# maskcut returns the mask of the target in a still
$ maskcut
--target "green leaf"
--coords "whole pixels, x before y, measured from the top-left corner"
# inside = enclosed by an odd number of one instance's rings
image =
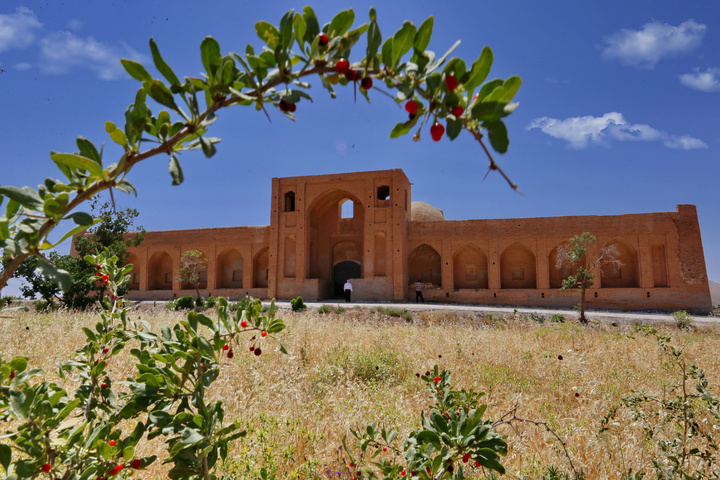
[[[0,195],[3,195],[7,197],[18,204],[30,209],[39,211],[43,206],[43,201],[40,197],[37,191],[28,186],[20,188],[12,186],[0,187]],[[11,206],[9,202],[8,207],[8,211],[11,211]],[[12,216],[15,213],[8,213],[8,217]]]
[[[142,82],[152,80],[152,77],[142,64],[128,59],[121,59],[121,62],[126,71],[134,78]]]
[[[440,59],[438,59],[430,65],[428,66],[427,73],[432,72],[441,66],[446,60],[449,55],[462,43],[458,40]]]
[[[169,172],[173,178],[172,185],[180,185],[184,180],[182,169],[177,155],[173,154],[171,157],[169,164]]]
[[[7,473],[7,471],[12,459],[12,450],[8,445],[4,444],[0,444],[0,464],[3,468]]]
[[[382,42],[382,36],[374,14],[375,9],[371,8],[370,12],[371,22],[368,29],[367,37],[368,45],[366,51],[366,58],[368,63],[368,67],[373,68],[379,68],[377,57],[377,52]]]
[[[416,124],[418,120],[421,116],[419,115],[414,118],[403,123],[398,123],[393,129],[390,134],[390,138],[397,138],[409,132],[412,127]]]
[[[320,32],[320,27],[317,18],[313,9],[309,6],[305,6],[303,9],[303,18],[305,22],[306,28],[305,38],[306,42],[312,44],[315,38]]]
[[[432,33],[433,29],[434,19],[432,15],[424,21],[418,29],[414,39],[413,46],[417,51],[423,52],[427,47],[429,43]]]
[[[169,88],[164,83],[159,80],[152,80],[144,83],[145,90],[149,96],[162,105],[172,109],[178,113],[182,113],[174,101],[173,95]]]
[[[51,159],[57,164],[66,166],[76,170],[86,170],[93,176],[97,178],[105,178],[105,173],[101,165],[86,157],[75,154],[56,153],[51,155]]]
[[[137,198],[137,193],[134,187],[130,182],[125,179],[124,179],[120,181],[115,185],[115,189],[123,192],[129,194],[134,194]]]
[[[485,46],[477,60],[473,64],[471,70],[461,79],[461,83],[464,85],[467,92],[471,92],[485,81],[491,68],[493,61],[493,52],[489,47]]]
[[[186,428],[182,432],[183,441],[182,439],[181,444],[186,445],[194,445],[201,442],[205,440],[205,437],[198,431],[194,429]]]
[[[343,35],[352,25],[354,21],[355,17],[354,11],[352,9],[348,9],[340,12],[333,18],[328,29],[327,34],[331,38]]]
[[[292,44],[293,38],[293,26],[294,10],[290,10],[285,13],[281,19],[280,24],[280,35],[281,45],[283,49],[287,49]]]
[[[123,131],[118,128],[113,122],[105,122],[105,126],[106,132],[110,135],[111,139],[117,143],[122,146],[127,146],[128,143],[127,138]]]
[[[58,268],[43,258],[38,257],[37,270],[39,270],[44,276],[53,281],[61,288],[63,292],[67,292],[72,286],[72,278],[69,273],[64,270]]]
[[[92,142],[82,137],[77,137],[76,141],[81,155],[94,161],[102,167],[102,161],[101,157],[96,148],[92,143]]]
[[[258,37],[266,43],[270,49],[274,51],[280,42],[281,37],[279,32],[276,27],[268,22],[264,21],[260,21],[255,24],[255,29]]]
[[[215,73],[222,63],[222,57],[220,51],[220,47],[217,41],[212,37],[209,36],[204,38],[201,44],[201,56],[203,65],[207,72],[210,79],[214,79]]]
[[[481,125],[487,129],[489,139],[493,149],[500,153],[506,153],[508,149],[509,141],[507,129],[504,123],[500,119],[492,122],[485,122]]]
[[[60,244],[69,238],[77,234],[82,232],[91,226],[100,222],[100,219],[94,219],[91,225],[79,225],[75,227],[69,231],[64,234],[53,246],[54,247]]]
[[[463,126],[462,122],[457,120],[451,120],[449,117],[447,120],[447,134],[450,140],[453,140],[458,137],[458,136],[462,130]]]
[[[155,42],[152,37],[149,41],[153,59],[155,65],[158,70],[167,80],[171,85],[179,85],[180,83],[178,78],[169,66],[163,59]]]
[[[301,51],[304,51],[304,46],[306,30],[306,25],[305,21],[303,17],[300,13],[295,13],[293,20],[293,25],[294,35],[299,47],[300,47]]]
[[[394,34],[392,41],[392,57],[390,65],[390,69],[394,69],[404,54],[408,52],[413,45],[415,37],[417,31],[415,25],[411,22],[405,21],[400,29]]]
[[[71,219],[78,225],[84,226],[88,227],[94,223],[94,218],[90,214],[83,212],[76,212],[66,216],[65,219]]]
[[[130,460],[134,457],[135,451],[134,447],[132,446],[127,446],[123,451],[123,458],[126,462]]]

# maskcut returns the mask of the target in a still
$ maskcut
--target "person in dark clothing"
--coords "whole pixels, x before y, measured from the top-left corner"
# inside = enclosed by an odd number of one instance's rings
[[[344,285],[344,290],[346,304],[351,302],[351,296],[353,289],[352,285],[349,279],[348,279]]]
[[[416,302],[417,304],[421,300],[424,304],[424,300],[422,290],[422,284],[420,280],[418,280],[415,285],[416,297]]]

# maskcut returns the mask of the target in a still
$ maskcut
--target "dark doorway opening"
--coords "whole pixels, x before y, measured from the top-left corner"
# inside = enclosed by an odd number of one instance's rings
[[[361,278],[361,267],[359,263],[352,261],[343,261],[335,265],[333,269],[333,275],[334,285],[333,298],[344,298],[344,291],[343,286],[348,279],[352,279]],[[357,288],[354,284],[353,288]]]

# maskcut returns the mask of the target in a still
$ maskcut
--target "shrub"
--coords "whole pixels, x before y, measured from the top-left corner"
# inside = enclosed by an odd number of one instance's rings
[[[171,300],[165,303],[165,306],[166,310],[170,311],[174,311],[178,310],[175,301]]]
[[[199,311],[203,310],[206,306],[206,301],[201,297],[197,297],[195,300],[195,311]]]
[[[557,323],[564,323],[565,319],[564,315],[562,314],[552,314],[550,318],[551,321]]]
[[[319,314],[326,314],[331,312],[332,308],[331,306],[324,304],[322,304],[317,310]]]
[[[290,301],[292,310],[294,312],[300,312],[305,311],[307,307],[306,307],[301,296],[296,297],[298,298],[293,299]]]
[[[694,320],[685,310],[680,310],[682,311],[677,311],[672,314],[678,328],[688,328],[692,324]]]
[[[209,296],[206,302],[206,308],[213,308],[215,307],[217,303],[217,299],[213,296]]]
[[[530,313],[527,318],[537,323],[544,323],[545,319],[542,315],[539,315],[534,313]]]
[[[184,296],[178,298],[174,301],[175,309],[178,310],[189,310],[194,308],[195,304],[195,299],[191,296]]]
[[[393,307],[385,307],[379,306],[381,307],[375,307],[372,311],[384,314],[393,317],[399,317],[403,318],[407,320],[412,320],[412,313],[406,310]]]

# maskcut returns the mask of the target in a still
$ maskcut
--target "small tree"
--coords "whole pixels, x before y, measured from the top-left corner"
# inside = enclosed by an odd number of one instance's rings
[[[198,250],[188,250],[181,256],[180,265],[181,265],[177,276],[177,280],[182,283],[192,285],[196,292],[198,300],[200,297],[199,287],[200,281],[200,276],[201,272],[206,271],[208,261],[204,254]]]
[[[568,244],[559,247],[556,266],[559,269],[569,264],[577,267],[576,273],[562,280],[562,291],[577,288],[579,292],[580,302],[579,306],[580,312],[580,322],[586,324],[587,320],[585,316],[585,304],[586,290],[595,284],[591,281],[597,276],[592,272],[601,265],[612,264],[619,268],[623,263],[618,259],[619,252],[614,244],[603,248],[597,258],[592,261],[588,261],[588,247],[596,242],[596,238],[588,232],[584,232],[580,235],[571,237]]]

